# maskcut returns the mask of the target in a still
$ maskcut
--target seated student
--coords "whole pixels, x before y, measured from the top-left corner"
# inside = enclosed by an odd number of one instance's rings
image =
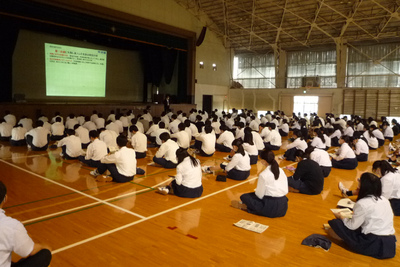
[[[186,127],[184,123],[179,123],[178,126],[179,131],[178,131],[175,133],[170,135],[171,139],[176,138],[178,146],[185,149],[189,148],[190,144],[191,138],[186,131],[185,132]]]
[[[196,142],[195,145],[196,149],[198,149],[201,156],[205,157],[209,157],[213,156],[216,150],[215,147],[216,141],[216,137],[212,127],[213,126],[207,125],[204,128],[204,132],[200,133],[196,138]]]
[[[43,128],[43,121],[37,121],[37,124],[36,122],[37,127],[33,129],[26,133],[26,142],[28,146],[29,147],[34,151],[43,151],[47,150],[49,141],[50,139],[50,133],[47,129]]]
[[[85,128],[88,129],[89,132],[93,130],[97,130],[97,127],[95,123],[91,121],[89,116],[85,116],[85,122],[81,125]]]
[[[98,130],[104,128],[105,128],[105,119],[103,117],[102,113],[98,113],[98,115],[96,119],[92,121],[95,123]]]
[[[365,132],[363,134],[367,142],[368,146],[370,150],[375,150],[379,147],[379,143],[378,140],[372,132],[372,129],[368,126],[365,127]]]
[[[266,168],[259,176],[255,192],[247,193],[240,196],[241,202],[233,200],[231,204],[233,207],[248,211],[250,213],[271,218],[282,217],[286,214],[288,207],[288,199],[286,196],[288,192],[288,180],[283,170],[279,166],[272,151],[264,150],[260,156],[260,161],[262,165],[266,166]]]
[[[78,157],[82,154],[82,150],[80,138],[76,136],[75,135],[75,131],[72,129],[67,129],[67,137],[66,137],[61,140],[57,142],[57,147],[61,147],[62,148],[62,152],[60,155],[66,159],[69,160],[78,159]]]
[[[346,136],[341,136],[339,143],[341,145],[339,149],[336,153],[336,155],[332,155],[332,167],[334,168],[351,170],[355,169],[358,165],[358,162],[356,156],[354,152],[351,148],[350,145],[351,145],[351,141],[350,137]]]
[[[184,123],[186,127],[185,130],[190,136],[192,140],[193,138],[194,140],[194,136],[197,136],[199,133],[197,128],[194,123],[193,124],[190,120],[186,119]]]
[[[244,180],[248,178],[250,174],[250,168],[251,170],[250,162],[250,158],[248,154],[244,149],[242,145],[242,139],[235,139],[232,143],[233,151],[236,152],[229,163],[221,163],[220,166],[203,166],[202,168],[203,172],[208,173],[212,173],[218,170],[224,170],[227,174],[227,178],[235,180]]]
[[[79,156],[78,159],[83,163],[91,167],[95,167],[98,168],[101,164],[100,160],[105,156],[108,154],[107,146],[105,142],[98,139],[99,135],[97,130],[93,130],[89,132],[89,134],[91,142],[87,148],[85,156]]]
[[[3,119],[0,119],[0,141],[6,141],[6,142],[10,141],[12,129],[13,129],[13,125],[12,125],[8,123]]]
[[[328,152],[323,149],[315,148],[311,146],[307,148],[305,153],[310,155],[310,159],[318,163],[318,164],[322,170],[322,171],[324,178],[328,177],[331,171],[332,165]]]
[[[18,124],[22,124],[24,128],[26,128],[28,132],[29,131],[32,129],[33,129],[33,122],[31,118],[29,118],[26,115],[22,116],[22,117],[18,123]]]
[[[259,152],[257,148],[257,147],[253,141],[253,136],[251,128],[247,127],[246,127],[244,131],[243,147],[245,151],[249,154],[250,160],[250,165],[252,165],[257,164],[258,156]],[[232,156],[233,158],[233,153]]]
[[[322,133],[324,137],[325,141],[325,150],[328,150],[331,146],[331,140],[327,134],[328,133],[328,129],[321,127],[320,130]]]
[[[5,215],[3,208],[8,199],[6,186],[0,180],[0,248],[1,246],[0,255],[0,266],[13,266],[17,267],[21,266],[44,267],[49,266],[52,258],[52,255],[48,246],[40,243],[34,243],[28,234],[23,224],[17,220]],[[16,262],[12,263],[11,258],[12,252],[13,252],[24,258]]]
[[[74,126],[75,134],[78,138],[79,137],[81,141],[81,145],[82,149],[87,149],[88,145],[89,145],[91,140],[90,141],[89,131],[85,128],[82,126],[78,124],[77,124]]]
[[[101,159],[101,163],[99,167],[95,170],[90,172],[91,175],[95,177],[100,182],[104,182],[111,181],[119,183],[123,183],[131,181],[137,173],[138,169],[136,167],[137,163],[136,158],[136,154],[134,150],[126,147],[128,141],[126,136],[122,135],[119,135],[116,140],[119,150],[112,154],[106,156]],[[111,175],[103,177],[102,174],[108,170]],[[102,177],[97,177],[99,175]]]
[[[151,125],[146,133],[146,135],[149,141],[153,144],[157,143],[156,142],[155,133],[159,128],[158,123],[160,122],[160,118],[158,117],[153,117],[153,121],[149,124]]]
[[[326,148],[325,141],[325,137],[322,132],[319,128],[315,128],[313,131],[314,135],[314,137],[310,145],[316,148],[323,149],[325,150]]]
[[[383,133],[376,127],[378,126],[372,125],[371,124],[370,128],[372,131],[373,135],[377,138],[379,146],[377,147],[380,147],[384,145],[385,141],[385,139]]]
[[[269,126],[270,131],[269,135],[269,139],[270,141],[266,143],[264,143],[265,147],[265,149],[270,150],[279,150],[282,144],[282,140],[281,136],[277,130],[276,131],[276,127],[275,123],[270,123]]]
[[[396,253],[396,242],[395,231],[393,227],[393,212],[390,206],[390,202],[386,198],[382,196],[382,191],[381,180],[375,175],[371,173],[363,173],[360,178],[359,183],[360,183],[358,197],[353,209],[352,219],[346,218],[340,213],[334,213],[336,218],[328,222],[331,228],[327,231],[331,237],[338,240],[342,240],[348,245],[350,249],[360,254],[380,259],[393,258]]]
[[[15,115],[11,114],[12,113],[8,110],[6,110],[5,113],[5,115],[3,119],[8,123],[12,125],[13,127],[17,125],[16,120],[16,119]]]
[[[347,136],[352,137],[354,133],[353,125],[354,125],[352,121],[347,121],[346,124],[346,126],[343,132],[343,135]]]
[[[235,123],[236,129],[235,135],[235,139],[239,139],[239,138],[243,140],[244,136],[244,130],[245,124],[242,122],[239,121]]]
[[[27,146],[25,136],[27,132],[28,131],[24,128],[23,128],[22,124],[16,124],[18,125],[14,126],[11,132],[11,136],[10,143],[11,146]]]
[[[396,136],[400,133],[400,129],[399,124],[398,124],[396,119],[392,119],[391,123],[392,125],[393,135]]]
[[[279,157],[279,159],[285,159],[289,161],[296,161],[296,157],[295,154],[297,150],[301,150],[301,151],[305,152],[306,148],[307,148],[307,144],[305,140],[303,138],[301,131],[297,129],[296,128],[293,132],[292,137],[294,140],[293,142],[287,145],[287,149],[283,156]]]
[[[359,132],[355,132],[353,136],[354,153],[355,153],[357,161],[359,162],[363,162],[368,161],[369,149],[367,142],[367,141],[363,135]]]
[[[382,125],[384,134],[383,134],[385,139],[390,140],[388,141],[393,141],[394,134],[392,128],[390,127],[388,122],[386,121],[382,123],[384,124]]]
[[[259,153],[260,155],[261,153],[265,148],[264,142],[263,141],[260,135],[257,131],[251,131],[251,133],[253,136],[253,141]],[[246,129],[249,127],[246,127],[245,130],[246,132]]]
[[[287,119],[283,119],[282,122],[282,124],[279,128],[279,132],[282,137],[284,137],[288,136],[289,130],[289,126],[287,122]]]
[[[339,141],[340,138],[342,134],[342,129],[340,125],[338,124],[333,124],[334,132],[329,136],[331,139],[331,146],[337,147],[340,146]]]
[[[235,139],[233,133],[230,131],[229,131],[227,126],[225,125],[221,125],[220,127],[221,133],[219,137],[216,141],[215,148],[217,151],[226,152],[231,152],[232,148],[232,143]]]
[[[118,135],[118,134],[113,131],[107,130],[105,128],[101,128],[100,130],[99,139],[103,141],[107,144],[107,148],[112,152],[116,151],[118,148],[118,146],[116,142]]]
[[[145,158],[147,153],[147,138],[145,134],[141,133],[138,129],[136,125],[131,125],[129,128],[129,130],[132,134],[131,139],[131,143],[132,147],[135,151],[136,155],[136,159],[138,159]]]
[[[321,193],[323,189],[324,183],[324,176],[322,170],[319,166],[318,163],[313,160],[309,159],[310,154],[306,154],[301,150],[297,150],[295,155],[298,162],[299,162],[293,176],[288,177],[288,181],[289,191],[292,192],[305,194],[312,195],[316,195]]]
[[[164,122],[162,121],[160,121],[158,125],[159,125],[159,127],[156,131],[155,129],[155,140],[158,147],[162,145],[162,140],[161,142],[160,136],[162,133],[166,133],[170,134],[169,133],[168,129],[165,128],[166,126]]]
[[[176,152],[179,148],[178,144],[170,138],[170,137],[169,133],[163,132],[165,133],[161,133],[159,138],[162,142],[162,144],[158,150],[153,158],[153,162],[148,164],[148,165],[153,166],[157,166],[156,164],[160,165],[164,168],[171,169],[176,167],[178,163],[177,164]]]
[[[70,114],[67,118],[65,124],[65,128],[68,129],[74,129],[74,126],[77,124],[79,124],[77,119],[76,118],[74,114]]]
[[[202,173],[201,168],[200,161],[189,154],[186,149],[180,148],[176,151],[176,155],[178,164],[176,168],[177,173],[174,180],[167,186],[158,188],[158,193],[165,195],[168,194],[173,194],[180,197],[191,198],[197,198],[201,196],[203,192],[202,179]]]
[[[114,131],[115,133],[119,135],[119,134],[123,132],[123,126],[122,128],[122,132],[120,131],[121,129],[120,125],[110,120],[109,119],[106,123],[106,130]]]
[[[55,121],[51,126],[51,140],[54,141],[58,141],[65,137],[65,128],[63,124],[62,123],[62,118],[60,117],[55,117]]]

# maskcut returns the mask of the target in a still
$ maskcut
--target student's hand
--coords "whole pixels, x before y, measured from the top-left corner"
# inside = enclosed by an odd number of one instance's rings
[[[341,212],[337,212],[339,213],[333,213],[336,218],[342,220],[343,220],[344,217],[342,216]]]

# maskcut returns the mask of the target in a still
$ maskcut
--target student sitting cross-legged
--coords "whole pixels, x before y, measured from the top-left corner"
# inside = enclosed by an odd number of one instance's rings
[[[117,138],[118,151],[102,158],[101,161],[102,164],[95,170],[90,172],[92,176],[96,177],[99,182],[106,181],[113,181],[119,183],[123,183],[131,181],[137,173],[138,169],[143,174],[143,170],[136,168],[136,154],[134,150],[126,147],[128,141],[126,136],[120,134]],[[109,176],[105,176],[97,177],[102,174],[106,171],[107,170],[112,174]]]
[[[176,168],[177,173],[174,180],[167,186],[158,188],[158,193],[165,195],[168,194],[173,194],[180,197],[192,198],[196,198],[201,196],[203,191],[202,180],[202,174],[200,162],[199,160],[191,156],[187,151],[187,149],[179,148],[176,153],[178,164]]]
[[[251,193],[244,194],[240,196],[241,202],[234,200],[231,203],[233,207],[248,211],[250,213],[272,218],[285,216],[288,208],[288,199],[286,195],[288,192],[288,180],[283,170],[279,166],[272,151],[265,150],[261,153],[260,158],[261,164],[267,167],[259,176],[256,191]]]
[[[98,168],[101,164],[101,159],[108,154],[108,151],[106,143],[98,138],[99,134],[97,130],[93,130],[89,132],[89,134],[91,142],[88,147],[86,151],[86,155],[84,156],[80,155],[78,159],[83,163],[91,167],[95,167]]]
[[[148,165],[155,166],[159,165],[162,167],[170,169],[175,168],[176,168],[177,165],[176,152],[179,148],[178,144],[170,138],[170,137],[169,133],[164,132],[162,133],[161,133],[159,137],[162,143],[162,144],[158,150],[153,158],[153,162],[148,164]]]

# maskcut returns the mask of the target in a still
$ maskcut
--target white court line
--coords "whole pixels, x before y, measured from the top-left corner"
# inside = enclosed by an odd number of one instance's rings
[[[53,256],[55,254],[74,247],[105,236],[132,226],[148,220],[159,216],[169,212],[202,200],[210,197],[233,188],[257,179],[259,177],[255,177],[250,179],[249,179],[234,185],[207,195],[188,202],[153,215],[147,217],[131,223],[122,226],[109,231],[103,233],[83,240],[72,244],[52,251]]]
[[[32,172],[15,165],[12,164],[1,159],[0,158],[0,162],[2,162],[13,167],[21,170],[35,176],[65,188],[77,193],[83,195],[96,201],[100,202],[104,204],[120,210],[130,214],[138,217],[144,219],[145,217],[136,213],[130,211],[120,207],[112,204],[105,201],[92,196],[84,193],[80,191],[67,186],[52,180],[48,178],[44,177]]]
[[[47,154],[37,154],[35,155],[26,156],[12,157],[6,158],[2,158],[2,160],[8,160],[19,159],[26,158],[37,157],[41,156],[42,157],[46,155],[47,157]]]
[[[96,202],[81,206],[66,210],[50,214],[35,218],[27,220],[22,222],[24,224],[39,220],[44,219],[66,213],[70,212],[84,208],[96,205],[103,202],[96,201]],[[170,181],[173,179],[171,178],[170,178],[166,180],[149,188],[144,189],[137,191],[129,193],[128,193],[107,199],[103,200],[106,201],[113,201],[111,200],[122,198],[126,196],[133,195],[146,191],[148,191],[160,185]]]

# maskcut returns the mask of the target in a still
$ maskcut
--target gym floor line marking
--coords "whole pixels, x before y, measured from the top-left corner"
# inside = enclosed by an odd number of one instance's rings
[[[102,237],[127,228],[137,224],[148,220],[183,207],[202,200],[239,186],[254,180],[258,179],[258,177],[254,177],[254,178],[249,179],[239,183],[207,195],[188,202],[182,204],[164,211],[149,216],[133,222],[114,229],[103,233],[83,240],[72,244],[52,251],[53,255],[60,252],[97,239]]]
[[[120,210],[143,219],[145,218],[145,217],[139,214],[130,211],[115,205],[109,203],[97,198],[82,192],[75,189],[67,186],[55,181],[32,172],[10,163],[0,159],[0,162],[2,162],[13,167],[21,170],[25,172],[57,185],[70,190],[87,197],[103,203],[104,204]]]

